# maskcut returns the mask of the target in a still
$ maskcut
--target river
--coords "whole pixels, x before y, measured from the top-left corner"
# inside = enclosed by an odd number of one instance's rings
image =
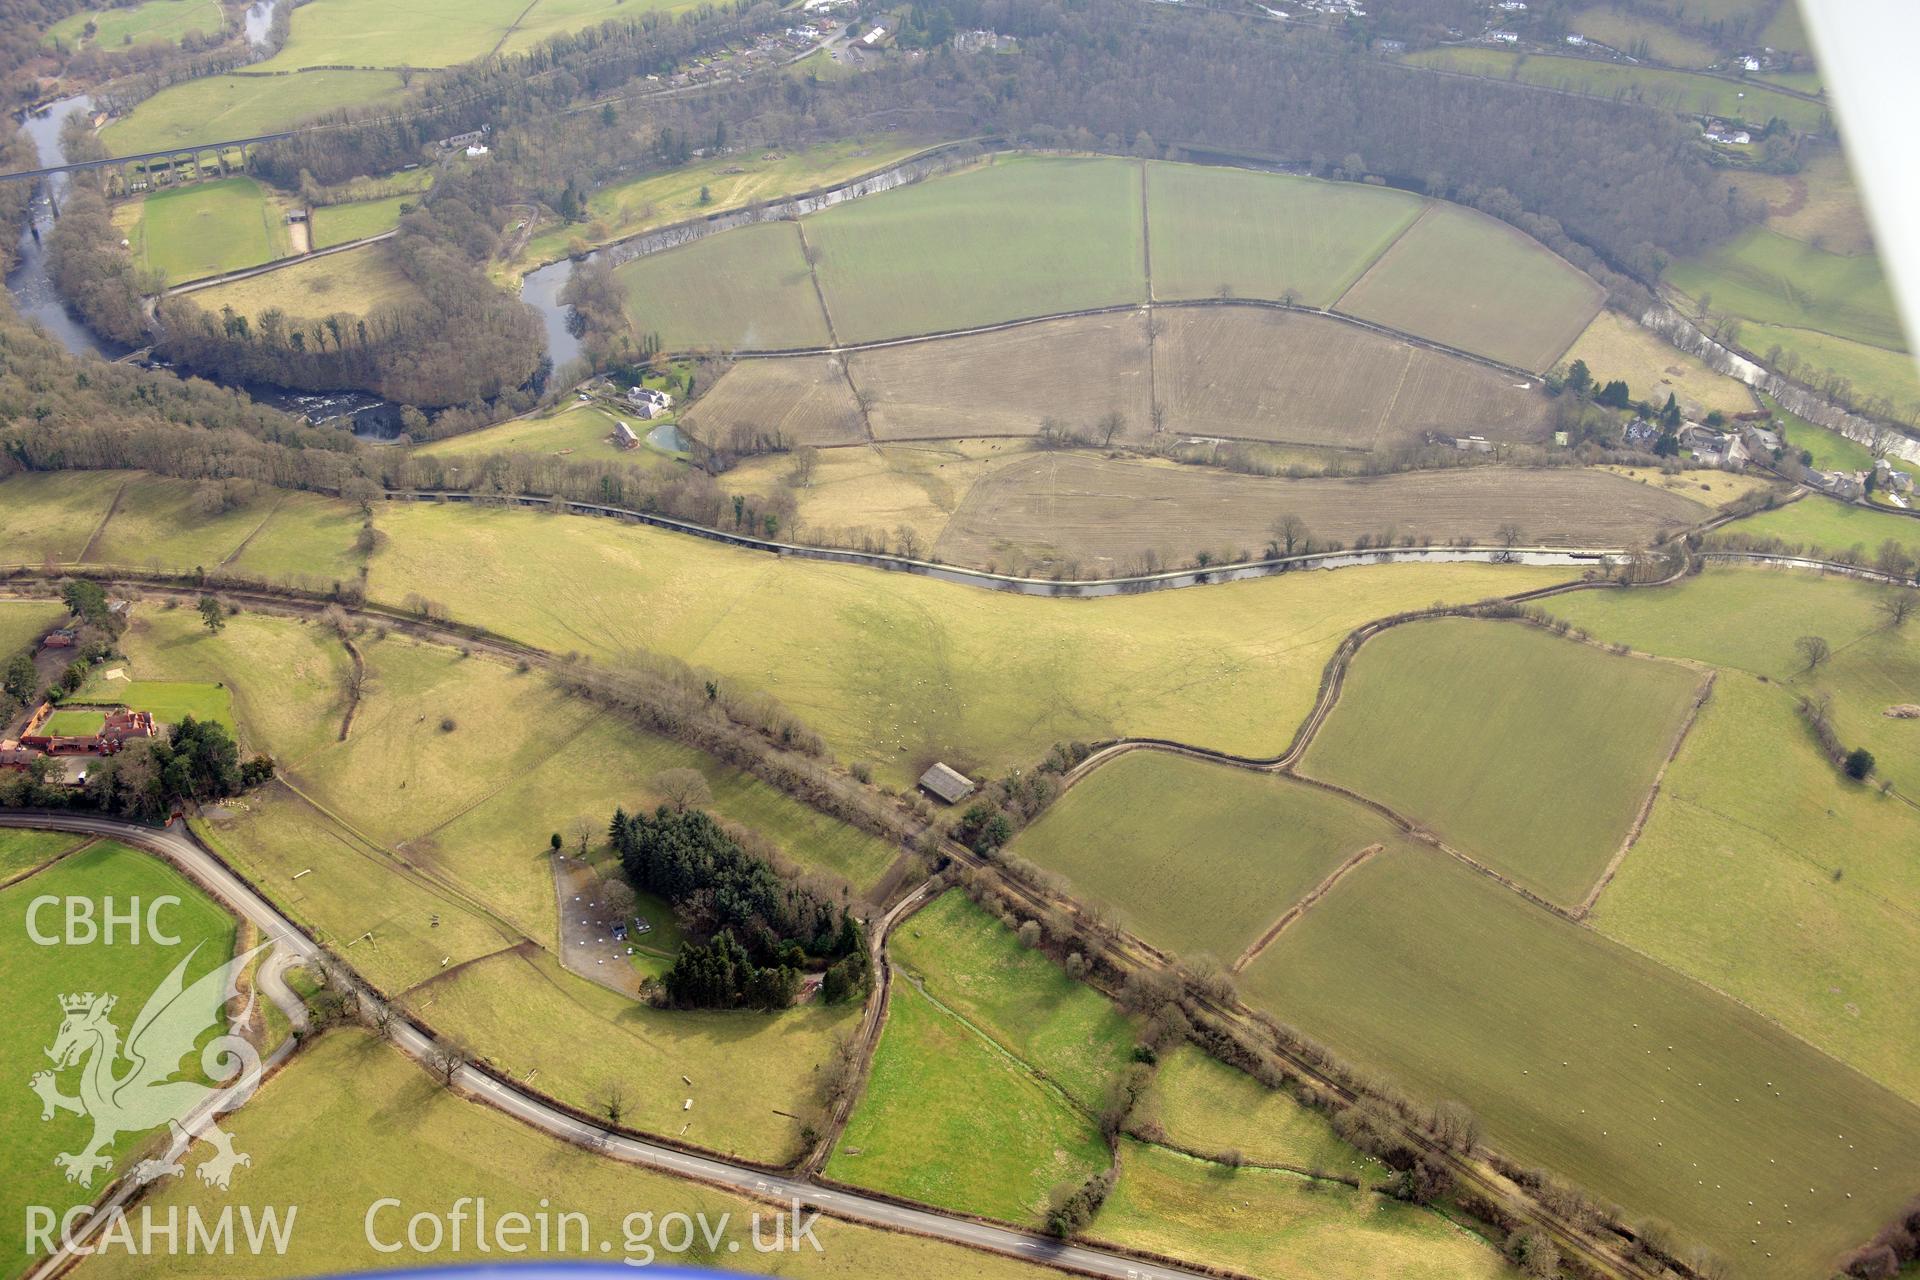
[[[582,356],[583,348],[580,340],[569,327],[570,309],[559,302],[559,295],[570,278],[575,263],[565,258],[528,273],[522,279],[521,300],[534,307],[542,318],[553,368],[558,371],[569,362]]]
[[[54,288],[49,275],[44,237],[51,229],[70,178],[62,173],[48,176],[36,184],[26,225],[21,232],[17,262],[4,281],[22,315],[36,322],[73,353],[115,359],[127,350],[98,338],[70,312]],[[22,118],[22,128],[33,141],[41,164],[64,163],[66,158],[59,139],[65,120],[91,111],[93,101],[84,94],[61,99]]]

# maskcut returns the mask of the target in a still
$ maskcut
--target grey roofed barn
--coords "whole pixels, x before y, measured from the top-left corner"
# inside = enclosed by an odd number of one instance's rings
[[[920,778],[919,785],[947,803],[954,804],[964,799],[974,791],[975,785],[971,780],[943,763],[935,762]]]

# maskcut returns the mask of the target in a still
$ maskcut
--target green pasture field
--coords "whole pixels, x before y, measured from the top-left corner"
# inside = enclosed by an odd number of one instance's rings
[[[229,806],[231,817],[195,821],[194,830],[289,916],[345,955],[357,972],[381,991],[396,995],[456,965],[509,948],[522,940],[517,933],[453,890],[429,878],[403,858],[357,836],[280,784],[272,784]]]
[[[468,1230],[460,1248],[418,1253],[406,1246],[406,1219],[415,1212],[445,1213],[460,1197],[485,1198],[490,1218],[516,1212],[557,1223],[560,1212],[583,1214],[594,1233],[585,1246],[555,1252],[605,1264],[610,1258],[726,1268],[805,1280],[841,1280],[856,1276],[911,1276],[934,1280],[1043,1280],[1058,1273],[929,1239],[822,1217],[813,1231],[822,1251],[755,1252],[748,1219],[760,1212],[763,1239],[772,1239],[775,1206],[714,1190],[706,1185],[623,1163],[541,1133],[492,1108],[464,1101],[374,1035],[348,1026],[323,1036],[267,1082],[253,1102],[224,1123],[255,1162],[237,1175],[231,1192],[208,1188],[191,1176],[168,1181],[148,1198],[159,1218],[193,1205],[207,1222],[236,1200],[254,1207],[299,1205],[296,1239],[300,1269],[317,1273],[499,1261],[499,1251],[478,1253]],[[286,1273],[287,1259],[246,1251],[189,1254],[183,1250],[143,1255],[108,1251],[85,1264],[103,1280],[156,1277],[195,1280],[266,1280]],[[635,1212],[652,1212],[655,1228],[670,1213],[701,1214],[709,1224],[729,1224],[716,1252],[665,1253],[655,1235],[628,1251],[622,1224]],[[377,1253],[367,1239],[368,1207],[388,1196],[403,1197],[403,1208],[376,1217],[377,1240],[402,1244],[401,1253]]]
[[[201,722],[210,721],[220,723],[231,732],[234,728],[230,691],[215,683],[153,680],[109,681],[95,677],[77,696],[78,701],[96,704],[112,704],[150,713],[161,726],[171,728],[188,715]]]
[[[1646,829],[1593,911],[1592,922],[1601,932],[1734,996],[1797,1035],[1915,1101],[1920,1101],[1920,1064],[1910,1050],[1920,1033],[1920,1006],[1909,979],[1920,961],[1920,923],[1904,905],[1920,897],[1920,815],[1897,799],[1844,781],[1821,756],[1786,695],[1745,672],[1726,671],[1667,777]],[[1907,760],[1920,753],[1920,722],[1904,722]]]
[[[1384,1180],[1387,1169],[1338,1138],[1326,1116],[1298,1103],[1287,1092],[1270,1090],[1238,1068],[1222,1063],[1190,1043],[1162,1057],[1148,1096],[1135,1115],[1161,1124],[1169,1144],[1213,1157],[1236,1151],[1248,1162],[1357,1177],[1370,1184]]]
[[[1116,159],[1043,159],[1016,157],[835,207],[803,222],[806,238],[819,251],[819,280],[840,341],[856,341],[948,330],[1061,311],[1145,300],[1145,277],[1140,164]]]
[[[274,495],[276,504],[263,523],[255,528],[223,566],[232,573],[324,591],[339,583],[354,583],[364,567],[367,557],[355,546],[365,519],[356,505],[315,493],[290,491]]]
[[[1703,674],[1677,664],[1615,654],[1522,624],[1449,618],[1394,627],[1371,638],[1357,652],[1332,713],[1308,748],[1302,770],[1381,802],[1528,888],[1567,908],[1578,907],[1618,850],[1678,735]]]
[[[1811,496],[1739,521],[1725,528],[1758,536],[1775,536],[1813,549],[1813,553],[1859,550],[1871,558],[1888,539],[1902,545],[1910,556],[1920,557],[1920,519],[1877,511],[1854,504],[1817,496]]]
[[[1774,72],[1760,73],[1757,78],[1766,83],[1801,92],[1819,95],[1824,93],[1824,76],[1817,70],[1793,72]]]
[[[1606,641],[1743,670],[1781,685],[1784,698],[1829,695],[1835,729],[1847,745],[1864,745],[1876,755],[1878,777],[1891,779],[1904,794],[1920,793],[1920,753],[1914,746],[1920,722],[1885,717],[1888,706],[1920,701],[1920,633],[1912,623],[1892,631],[1876,606],[1891,588],[1797,571],[1730,567],[1713,569],[1671,588],[1645,592],[1583,593],[1552,600],[1551,610]],[[1803,634],[1826,637],[1835,656],[1809,678],[1793,645]],[[1820,792],[1828,791],[1829,776],[1819,778]]]
[[[826,1167],[827,1177],[929,1204],[1026,1226],[1038,1225],[1047,1210],[1049,1192],[1063,1181],[1078,1185],[1109,1161],[1094,1120],[1076,1109],[1022,1065],[936,1005],[904,978],[893,985],[887,1020],[864,1091]]]
[[[396,228],[405,209],[420,207],[420,197],[416,195],[401,195],[313,208],[311,216],[312,249],[320,249],[383,233]]]
[[[101,471],[62,471],[58,472],[31,472],[0,479],[0,562],[37,567],[47,560],[62,563],[78,561],[130,473]]]
[[[219,698],[230,701],[232,711],[219,717],[235,728],[244,750],[272,753],[283,766],[290,766],[336,738],[346,702],[347,655],[338,638],[322,624],[247,612],[229,616],[221,633],[208,634],[196,609],[143,604],[136,607],[119,646],[129,660],[123,664],[138,682],[199,682],[185,687],[219,686]],[[127,685],[96,679],[90,690],[124,698]]]
[[[889,946],[893,959],[932,996],[1089,1109],[1102,1107],[1109,1084],[1127,1067],[1135,1041],[1134,1027],[1112,1004],[1089,987],[1073,980],[1042,952],[1022,947],[1013,933],[959,890],[951,889],[898,926]]]
[[[1823,1273],[1907,1199],[1920,1169],[1920,1110],[1745,1008],[1587,929],[1567,923],[1434,850],[1393,849],[1360,868],[1288,931],[1242,977],[1250,997],[1354,1062],[1384,1072],[1418,1099],[1458,1098],[1477,1113],[1492,1144],[1522,1165],[1544,1165],[1636,1218],[1653,1214],[1729,1259],[1740,1275],[1770,1279]]]
[[[845,139],[784,153],[726,155],[651,174],[597,190],[588,197],[586,223],[563,225],[532,237],[518,262],[523,269],[562,259],[577,245],[593,246],[632,236],[645,230],[833,184],[876,170],[923,149],[921,143],[885,136]],[[703,188],[710,195],[708,204],[699,203]]]
[[[1906,351],[1907,343],[1882,265],[1875,254],[1848,256],[1828,252],[1757,226],[1699,256],[1674,263],[1665,274],[1666,282],[1695,300],[1710,295],[1712,310],[1734,314],[1758,323],[1802,329],[1893,351]],[[1753,335],[1743,335],[1742,345],[1755,350]]]
[[[43,731],[51,737],[82,737],[97,734],[104,728],[105,712],[83,708],[65,708],[53,711],[43,726]]]
[[[254,68],[270,72],[290,72],[309,67],[447,67],[492,53],[522,12],[531,6],[519,0],[412,0],[401,6],[382,0],[317,0],[294,11],[286,43],[278,54]]]
[[[630,0],[538,0],[520,14],[498,50],[502,55],[527,51],[558,34],[588,29],[610,20],[638,20],[639,15],[650,12],[676,14],[695,7],[691,0],[644,0],[629,7]]]
[[[408,1007],[437,1030],[457,1036],[499,1070],[588,1113],[604,1114],[610,1088],[619,1087],[624,1105],[623,1126],[743,1158],[777,1165],[797,1156],[804,1146],[801,1119],[814,1105],[815,1075],[831,1054],[836,1040],[851,1033],[860,1018],[860,1003],[813,1004],[780,1012],[658,1010],[571,974],[551,954],[528,947],[486,958],[414,991]]]
[[[135,257],[142,267],[159,271],[170,284],[255,266],[292,253],[282,202],[252,177],[231,177],[150,194],[141,200],[140,219],[133,238]]]
[[[198,482],[147,475],[130,476],[112,515],[99,532],[84,559],[89,563],[151,569],[214,569],[222,565],[271,514],[281,494],[263,487],[245,504],[213,516],[201,511]]]
[[[1442,600],[1476,600],[1565,580],[1561,570],[1482,565],[1393,565],[1221,585],[1209,589],[1067,602],[978,591],[918,577],[752,554],[647,528],[517,511],[424,504],[385,505],[377,521],[390,540],[372,559],[370,595],[395,602],[416,591],[444,604],[455,618],[476,621],[525,642],[614,662],[637,646],[711,668],[725,681],[771,694],[825,736],[841,759],[872,761],[879,780],[906,786],[935,759],[987,773],[1037,762],[1055,741],[1133,734],[1168,736],[1253,755],[1279,751],[1312,703],[1324,663],[1346,631],[1368,619]]]
[[[1439,48],[1409,54],[1405,60],[1413,64],[1500,80],[1512,80],[1610,99],[1622,94],[1625,99],[1687,115],[1708,115],[1739,120],[1757,128],[1776,115],[1798,131],[1821,130],[1828,112],[1821,104],[1773,91],[1756,81],[1736,82],[1688,72],[1570,57],[1517,55],[1500,50],[1480,48]]]
[[[1086,1234],[1097,1241],[1189,1259],[1243,1275],[1309,1275],[1335,1280],[1382,1276],[1428,1280],[1465,1280],[1470,1277],[1503,1278],[1518,1276],[1491,1245],[1432,1210],[1392,1200],[1386,1196],[1282,1171],[1247,1168],[1237,1170],[1125,1139],[1120,1148],[1121,1178]]]
[[[293,776],[302,791],[387,847],[407,844],[434,833],[549,757],[598,713],[590,704],[559,699],[541,676],[489,660],[465,658],[456,650],[393,635],[381,640],[370,634],[357,641],[369,673],[348,740],[330,742],[299,761]]]
[[[660,333],[663,344],[672,349],[779,349],[827,345],[831,338],[795,224],[778,221],[752,224],[625,264],[615,271],[627,295],[626,311],[639,333]]]
[[[1340,311],[1533,370],[1550,368],[1585,330],[1603,303],[1606,292],[1593,280],[1517,230],[1463,207],[1434,204],[1337,302]]]
[[[1290,293],[1306,306],[1330,306],[1425,208],[1420,198],[1392,189],[1198,165],[1153,163],[1146,166],[1147,209],[1155,298],[1215,298],[1224,290],[1237,297],[1281,300]]]
[[[68,617],[64,605],[48,601],[0,601],[0,665],[10,661],[15,654],[30,650],[42,636]]]
[[[286,47],[259,67],[276,72],[319,66],[440,68],[498,53],[524,52],[557,34],[581,30],[615,18],[638,20],[640,14],[652,11],[671,13],[693,7],[689,0],[523,0],[413,0],[398,6],[378,0],[321,0],[306,13],[295,11]]]
[[[82,1151],[93,1128],[90,1121],[66,1112],[42,1122],[40,1098],[26,1086],[31,1076],[52,1066],[44,1051],[53,1042],[62,1022],[60,996],[91,991],[118,997],[112,1020],[125,1035],[149,996],[175,965],[192,954],[186,977],[189,983],[233,956],[235,922],[191,883],[163,862],[114,843],[101,842],[0,891],[0,980],[9,994],[10,1013],[0,1043],[0,1071],[14,1086],[0,1091],[0,1133],[7,1138],[0,1188],[0,1248],[12,1260],[24,1258],[27,1205],[43,1205],[62,1213],[71,1205],[87,1203],[164,1133],[121,1134],[107,1151],[114,1163],[94,1174],[91,1189],[70,1182],[53,1161],[57,1153]],[[98,915],[105,897],[151,899],[175,895],[181,905],[162,909],[160,920],[180,945],[156,944],[143,932],[137,945],[118,937],[113,945],[39,946],[28,934],[28,905],[41,896],[92,898]],[[40,910],[36,922],[42,932],[60,933],[65,926],[59,911]],[[69,1069],[58,1079],[62,1093],[75,1094],[77,1073]],[[47,845],[72,845],[74,837],[50,836]],[[6,1265],[9,1275],[22,1268],[17,1261]],[[216,1011],[207,1009],[210,1030]]]
[[[1205,955],[1229,964],[1283,914],[1349,858],[1371,844],[1394,840],[1398,834],[1387,822],[1337,796],[1294,782],[1157,751],[1135,751],[1101,766],[1072,789],[1014,842],[1014,852],[1071,880],[1076,893],[1112,911],[1118,920],[1145,940],[1189,957]],[[1267,747],[1275,753],[1285,746],[1277,734]]]
[[[420,291],[395,265],[386,242],[380,242],[337,253],[300,260],[272,271],[199,290],[187,295],[200,308],[216,315],[229,306],[237,313],[257,318],[269,309],[280,309],[292,316],[317,318],[342,313],[362,318],[383,307],[398,306],[421,301]]]
[[[1848,379],[1857,397],[1883,396],[1902,414],[1920,406],[1920,377],[1912,355],[1803,328],[1746,322],[1739,328],[1739,344],[1765,359],[1776,346],[1797,356],[1819,370],[1830,370]]]
[[[100,135],[110,154],[129,155],[285,129],[306,119],[348,105],[367,105],[399,95],[400,75],[390,71],[347,70],[311,72],[289,76],[228,74],[189,80],[169,87],[140,103],[131,114],[110,124]]]
[[[158,40],[177,43],[188,34],[212,34],[220,31],[227,21],[218,0],[147,0],[131,7],[112,7],[72,13],[49,27],[43,40],[74,46],[87,45],[107,51],[116,51],[129,45]],[[96,31],[90,39],[84,32],[90,22]]]
[[[1659,62],[1678,67],[1705,68],[1721,60],[1729,50],[1722,50],[1709,40],[1677,29],[1651,17],[1629,11],[1609,3],[1602,3],[1589,8],[1584,8],[1570,18],[1570,29],[1588,38],[1632,54],[1636,45],[1644,42],[1648,54]]]
[[[17,828],[0,828],[0,888],[87,841],[87,837],[67,833],[36,831]]]

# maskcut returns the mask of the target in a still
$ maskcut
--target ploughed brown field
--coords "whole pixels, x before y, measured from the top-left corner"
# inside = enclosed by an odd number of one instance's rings
[[[1551,405],[1536,384],[1489,367],[1322,316],[1238,304],[1133,311],[1041,322],[989,333],[901,344],[848,354],[846,377],[830,357],[740,361],[688,414],[688,423],[706,438],[722,439],[737,425],[779,431],[790,442],[827,446],[868,440],[853,389],[867,396],[872,439],[883,441],[1036,436],[1049,418],[1084,441],[1108,443],[1101,421],[1116,412],[1123,422],[1112,443],[1145,441],[1158,402],[1165,433],[1368,451],[1419,442],[1429,430],[1506,442],[1541,442],[1548,433]]]
[[[856,402],[839,359],[833,356],[738,361],[687,413],[683,423],[705,442],[724,442],[736,427],[749,427],[755,434],[775,433],[790,444],[824,446],[864,443],[868,437]]]
[[[1186,563],[1203,550],[1226,559],[1261,553],[1279,516],[1298,515],[1316,541],[1334,539],[1352,547],[1361,536],[1436,545],[1460,538],[1492,543],[1503,524],[1517,525],[1526,544],[1627,548],[1706,517],[1709,507],[1678,493],[1592,470],[1480,467],[1357,478],[1263,478],[1154,462],[1123,461],[1073,454],[1039,453],[1000,468],[973,485],[936,544],[935,554],[952,564],[1041,567],[1074,564],[1084,573],[1136,570],[1151,550],[1163,565]]]
[[[1418,440],[1428,430],[1506,441],[1539,441],[1548,431],[1550,403],[1536,386],[1508,373],[1320,316],[1254,307],[1157,309],[1154,353],[1156,393],[1166,409],[1166,428],[1187,434],[1361,450],[1383,449]]]
[[[1026,325],[991,333],[857,352],[849,357],[854,384],[869,396],[874,437],[883,440],[1036,435],[1047,418],[1057,419],[1064,428],[1086,433],[1109,413],[1118,412],[1125,422],[1116,439],[1143,439],[1152,429],[1146,318],[1142,312],[1132,311]]]

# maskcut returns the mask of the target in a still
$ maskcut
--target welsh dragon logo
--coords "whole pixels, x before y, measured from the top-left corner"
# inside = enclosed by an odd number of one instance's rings
[[[140,1183],[183,1172],[180,1160],[197,1138],[214,1149],[196,1168],[201,1181],[226,1190],[235,1169],[252,1162],[215,1123],[216,1113],[238,1108],[258,1087],[262,1063],[256,1048],[231,1030],[211,1040],[200,1053],[200,1068],[211,1084],[180,1078],[182,1061],[209,1026],[209,1013],[237,996],[237,975],[270,944],[262,944],[187,985],[184,976],[197,946],[150,995],[123,1041],[110,1017],[118,997],[99,993],[69,994],[59,999],[64,1017],[52,1046],[45,1051],[55,1068],[34,1074],[29,1085],[43,1102],[42,1121],[64,1110],[93,1120],[93,1138],[78,1152],[55,1155],[55,1165],[65,1170],[68,1181],[91,1187],[95,1172],[112,1167],[111,1146],[121,1133],[141,1134],[166,1125],[173,1139],[166,1153],[136,1165],[131,1175]],[[79,1067],[78,1097],[61,1094],[56,1073]],[[252,995],[235,1022],[244,1021],[252,1009]]]

